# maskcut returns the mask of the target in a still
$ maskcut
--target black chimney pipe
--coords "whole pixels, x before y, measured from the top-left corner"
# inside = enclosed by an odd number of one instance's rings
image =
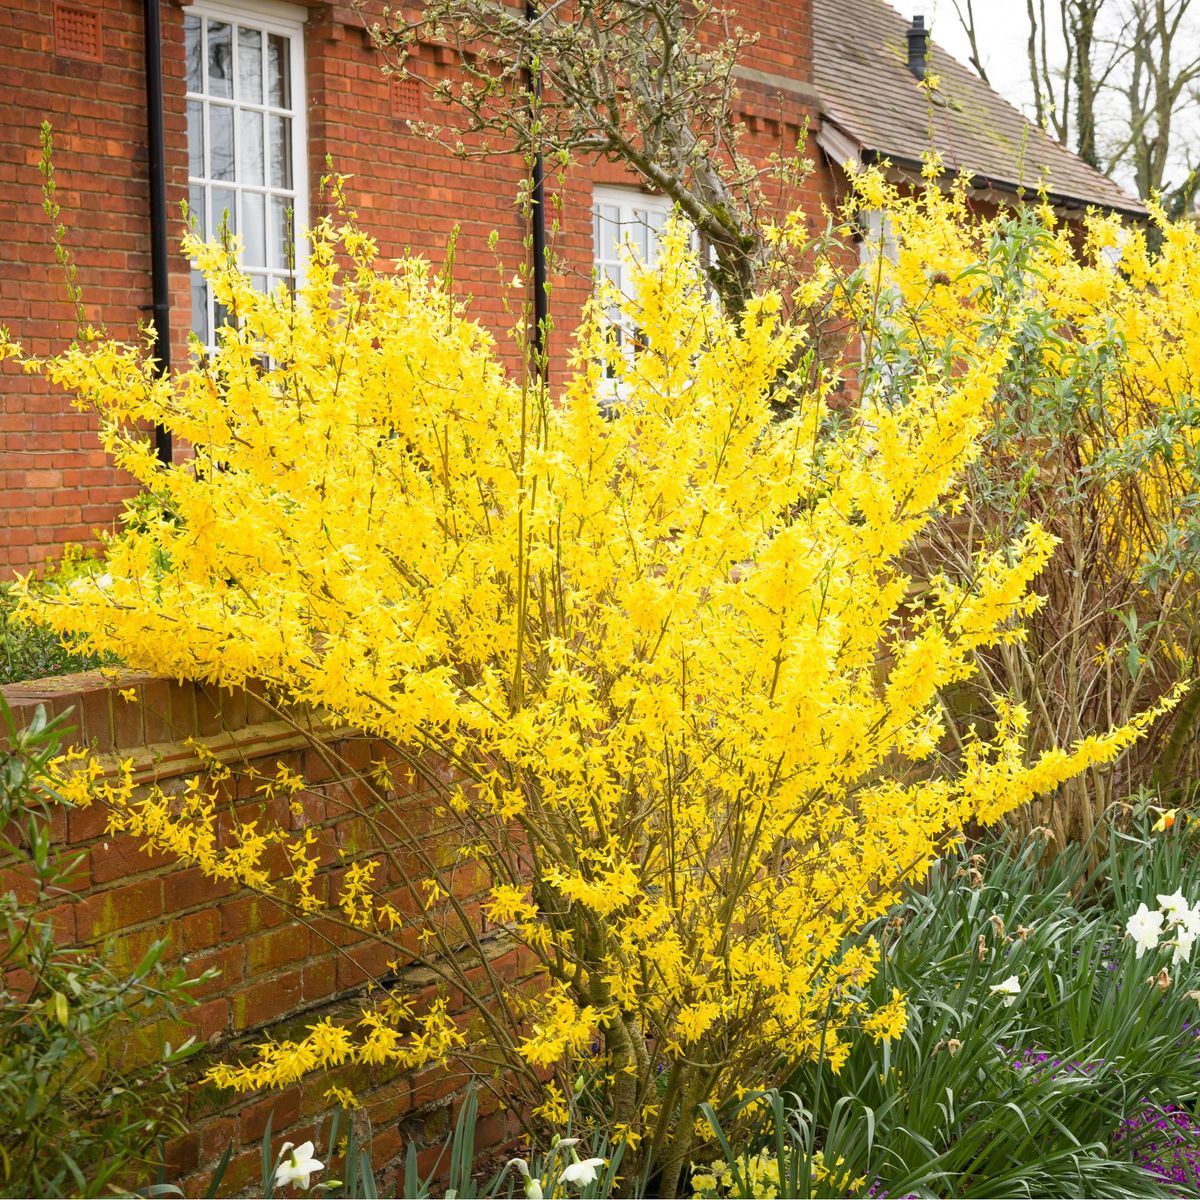
[[[907,63],[909,71],[919,80],[924,80],[926,73],[926,65],[928,32],[925,27],[923,15],[914,15],[911,27],[907,31],[908,58]]]
[[[152,300],[151,309],[155,332],[154,352],[160,374],[165,375],[170,369],[170,340],[165,156],[162,45],[160,0],[144,0],[145,81],[146,85],[148,165]],[[160,425],[155,427],[155,449],[160,462],[170,464],[172,460],[172,440],[169,431]]]
[[[531,246],[533,258],[534,318],[532,349],[539,376],[544,382],[548,377],[548,364],[546,360],[545,334],[548,323],[547,271],[546,259],[547,241],[544,159],[539,142],[534,148],[531,169],[531,195],[530,200]],[[536,101],[541,96],[541,78],[530,63],[527,68],[531,125],[535,116]],[[536,0],[525,0],[525,18],[531,28],[539,18]]]

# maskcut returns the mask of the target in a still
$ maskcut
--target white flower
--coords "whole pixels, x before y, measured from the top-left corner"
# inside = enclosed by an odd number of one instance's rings
[[[1179,918],[1179,923],[1193,938],[1200,937],[1200,902],[1198,904],[1182,913]]]
[[[1182,925],[1176,932],[1172,961],[1173,965],[1188,961],[1193,944],[1196,939],[1196,934]]]
[[[601,1158],[589,1158],[584,1160],[571,1163],[563,1171],[560,1177],[560,1184],[577,1184],[581,1186],[585,1186],[595,1181],[597,1176],[596,1168],[604,1165],[605,1160]]]
[[[1175,893],[1168,895],[1159,894],[1157,898],[1159,905],[1163,909],[1166,920],[1171,923],[1181,923],[1190,917],[1192,907],[1179,889]]]
[[[283,1157],[276,1170],[274,1183],[277,1188],[299,1184],[307,1190],[310,1184],[311,1173],[322,1170],[325,1165],[313,1157],[314,1145],[312,1141],[308,1141],[294,1148],[291,1143],[285,1143],[282,1149]]]
[[[531,1176],[526,1160],[519,1158],[510,1159],[510,1164],[524,1177],[524,1194],[527,1200],[544,1200],[542,1188],[539,1179]]]
[[[111,574],[107,572],[98,576],[95,581],[97,586],[100,590],[106,591],[111,589],[113,584],[113,578]]]
[[[1020,993],[1021,988],[1017,975],[1011,975],[999,984],[990,986],[990,992],[994,995],[1004,996],[1004,1003],[1006,1007],[1012,1006]]]
[[[1138,911],[1127,919],[1127,933],[1134,939],[1137,949],[1136,957],[1140,959],[1145,951],[1157,948],[1162,930],[1164,919],[1162,912],[1151,912],[1143,901],[1139,906]]]

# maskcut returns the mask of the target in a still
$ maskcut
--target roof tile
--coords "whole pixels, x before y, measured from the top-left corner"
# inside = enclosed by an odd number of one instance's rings
[[[822,115],[870,152],[888,158],[900,166],[918,163],[931,145],[939,151],[948,170],[979,176],[1001,191],[1044,189],[1056,200],[1144,215],[1144,204],[1054,140],[961,63],[930,40],[927,54],[928,70],[939,78],[937,90],[928,96],[907,68],[906,20],[883,0],[813,0],[815,83],[822,102]]]

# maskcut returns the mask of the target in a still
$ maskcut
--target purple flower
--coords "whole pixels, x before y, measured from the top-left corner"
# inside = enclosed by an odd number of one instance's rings
[[[1200,1193],[1200,1122],[1186,1110],[1170,1104],[1161,1106],[1145,1101],[1138,1112],[1124,1121],[1116,1136],[1118,1144],[1128,1138],[1134,1138],[1133,1159],[1143,1168],[1164,1181],[1185,1187],[1192,1194]]]
[[[868,1200],[888,1200],[890,1194],[884,1190],[881,1182],[877,1178],[869,1186],[865,1196]],[[900,1200],[920,1200],[916,1193],[909,1193]]]
[[[1032,1068],[1041,1067],[1048,1063],[1051,1078],[1074,1073],[1089,1074],[1102,1064],[1103,1059],[1085,1063],[1078,1060],[1072,1060],[1065,1062],[1059,1058],[1055,1058],[1048,1052],[1031,1049],[1026,1049],[1018,1052],[1011,1065],[1018,1071],[1030,1071],[1029,1078],[1034,1082],[1039,1082],[1041,1073],[1033,1073]]]

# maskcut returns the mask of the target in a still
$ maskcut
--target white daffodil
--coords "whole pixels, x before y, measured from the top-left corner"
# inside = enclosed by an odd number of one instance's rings
[[[560,1177],[560,1183],[585,1186],[595,1181],[597,1177],[597,1168],[604,1165],[605,1159],[593,1157],[569,1164],[563,1171]]]
[[[1171,895],[1158,894],[1157,899],[1166,919],[1170,923],[1181,923],[1191,915],[1191,905],[1179,889]]]
[[[1135,913],[1128,918],[1126,927],[1128,935],[1133,938],[1137,949],[1136,957],[1140,959],[1145,951],[1157,948],[1163,929],[1164,918],[1162,912],[1151,912],[1143,901]]]
[[[990,987],[990,991],[993,995],[1002,996],[1006,1007],[1012,1006],[1021,992],[1021,988],[1017,975],[1011,975],[1000,983]]]
[[[1173,965],[1177,965],[1182,962],[1188,962],[1192,947],[1196,939],[1196,934],[1185,926],[1181,925],[1176,931],[1174,942],[1174,948],[1172,960]]]
[[[526,1160],[519,1158],[510,1159],[510,1165],[520,1173],[524,1180],[524,1194],[527,1200],[544,1200],[540,1180],[531,1175]]]
[[[314,1158],[314,1142],[308,1141],[294,1147],[289,1143],[285,1143],[282,1149],[283,1157],[276,1169],[274,1182],[276,1188],[298,1184],[306,1190],[310,1187],[310,1176],[315,1172],[322,1170],[325,1165]]]
[[[1184,911],[1179,918],[1179,923],[1193,938],[1200,937],[1200,902],[1191,908]]]

